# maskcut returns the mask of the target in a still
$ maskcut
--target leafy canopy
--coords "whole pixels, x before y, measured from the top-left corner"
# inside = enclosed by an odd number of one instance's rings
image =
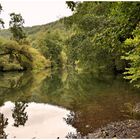
[[[18,14],[12,13],[10,15],[11,19],[9,23],[11,33],[13,34],[13,39],[19,42],[20,40],[26,38],[26,37],[25,33],[23,29],[24,27],[23,28],[24,20],[21,15],[22,14]]]

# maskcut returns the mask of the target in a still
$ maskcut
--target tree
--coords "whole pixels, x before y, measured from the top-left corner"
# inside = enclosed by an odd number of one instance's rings
[[[4,29],[4,22],[0,17],[0,24]],[[0,5],[0,14],[2,10],[3,10],[1,4]]]
[[[76,8],[74,5],[74,11],[73,15],[69,18],[67,18],[65,23],[73,25],[77,27],[75,34],[68,39],[67,48],[67,52],[68,60],[73,60],[72,63],[76,63],[76,65],[78,61],[78,66],[83,69],[98,72],[106,72],[107,70],[112,71],[116,73],[125,71],[126,66],[127,67],[128,63],[125,59],[122,60],[120,56],[124,55],[125,50],[123,46],[124,41],[128,38],[133,38],[132,33],[136,26],[140,20],[140,4],[137,2],[114,2],[116,3],[110,2],[80,2],[76,4]],[[70,9],[71,7],[69,2]]]
[[[70,11],[74,11],[76,7],[77,3],[78,2],[70,1],[66,1],[66,3],[69,8],[70,9],[72,10]]]
[[[26,38],[25,31],[24,33],[23,27],[24,29],[23,23],[24,25],[24,20],[21,15],[22,14],[18,14],[12,13],[10,15],[11,19],[9,23],[11,33],[13,34],[13,39],[19,42],[21,40],[25,38]]]
[[[135,86],[140,88],[140,23],[139,23],[136,28],[133,32],[133,38],[129,38],[126,40],[125,40],[124,44],[125,50],[126,48],[125,55],[121,57],[123,58],[121,59],[126,59],[124,60],[128,61],[129,65],[130,66],[126,68],[125,77],[123,78],[131,80],[130,81],[131,84],[133,82]]]

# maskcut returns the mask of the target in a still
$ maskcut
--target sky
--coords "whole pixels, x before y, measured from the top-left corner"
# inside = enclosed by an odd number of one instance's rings
[[[0,19],[1,18],[4,20],[5,24],[5,28],[8,28],[9,26],[9,22],[10,18],[9,14],[13,12],[18,13],[16,14],[20,13],[25,21],[24,27],[25,26],[27,26],[40,25],[55,21],[63,17],[69,16],[73,14],[72,13],[70,9],[68,9],[66,3],[65,5],[65,1],[53,0],[0,0],[0,2],[3,8],[3,10],[0,15]]]

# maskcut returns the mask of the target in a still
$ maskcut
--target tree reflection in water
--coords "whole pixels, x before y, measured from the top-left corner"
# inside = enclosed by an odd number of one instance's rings
[[[26,113],[25,110],[28,105],[26,104],[28,103],[20,102],[15,102],[15,106],[13,110],[11,111],[13,111],[12,116],[13,117],[15,122],[14,121],[14,126],[17,127],[20,125],[23,125],[23,127],[28,119],[27,111]]]
[[[82,139],[83,138],[80,133],[75,133],[69,132],[66,136],[67,139]]]
[[[4,130],[4,127],[5,129],[8,124],[8,119],[4,117],[4,114],[0,113],[0,139],[3,139],[1,138],[6,139],[7,137],[7,136]]]
[[[72,125],[74,121],[75,113],[71,111],[69,115],[68,113],[66,118],[62,118],[64,119],[64,122],[65,120],[68,125]]]
[[[75,113],[71,111],[68,115],[67,113],[67,117],[63,118],[65,122],[69,125],[73,125],[75,120],[74,121],[75,117]],[[71,132],[69,132],[66,136],[67,139],[78,139],[82,138],[82,134],[81,136],[80,132],[75,133]]]

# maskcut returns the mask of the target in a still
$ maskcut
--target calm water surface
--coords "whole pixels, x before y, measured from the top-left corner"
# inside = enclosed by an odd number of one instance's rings
[[[139,119],[134,116],[132,112],[136,105],[140,103],[140,90],[135,89],[126,82],[121,76],[107,75],[96,75],[88,73],[83,74],[79,74],[75,72],[70,72],[64,71],[51,73],[50,71],[41,71],[43,72],[33,73],[28,72],[22,73],[0,73],[0,138],[65,138],[69,138],[76,134],[80,134],[81,136],[85,136],[99,128],[106,125],[111,122],[119,121],[129,119]]]

